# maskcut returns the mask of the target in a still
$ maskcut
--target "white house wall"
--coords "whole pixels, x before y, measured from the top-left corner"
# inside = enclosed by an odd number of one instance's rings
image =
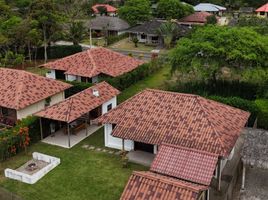
[[[110,104],[112,104],[112,108],[115,108],[117,105],[117,99],[118,98],[114,97],[113,98],[103,104],[102,105],[102,115],[108,112],[107,106]]]
[[[56,79],[56,74],[54,69],[49,70],[46,74],[46,76],[47,78]]]
[[[33,114],[45,108],[45,104],[46,102],[44,98],[43,100],[42,100],[38,102],[28,106],[20,110],[17,110],[17,119],[21,119]],[[55,95],[51,97],[50,105],[56,104],[57,103],[63,100],[64,100],[65,97],[64,92],[59,92],[61,93],[55,94]]]
[[[73,75],[66,74],[65,77],[66,81],[76,81],[77,80],[77,76]],[[81,79],[80,80],[81,82]]]
[[[104,126],[105,142],[105,146],[111,148],[122,150],[122,139],[114,137],[111,135],[112,131],[112,125],[110,124],[105,124]],[[134,150],[134,142],[130,140],[125,140],[124,144],[125,150],[129,151]]]

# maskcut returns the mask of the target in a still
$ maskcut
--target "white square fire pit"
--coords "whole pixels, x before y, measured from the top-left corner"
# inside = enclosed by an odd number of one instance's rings
[[[35,183],[53,169],[60,164],[60,159],[55,157],[49,156],[45,154],[35,152],[33,154],[32,153],[33,159],[29,161],[17,169],[16,170],[8,169],[10,168],[5,169],[5,176],[11,179],[19,180],[19,181],[30,184],[34,184]]]

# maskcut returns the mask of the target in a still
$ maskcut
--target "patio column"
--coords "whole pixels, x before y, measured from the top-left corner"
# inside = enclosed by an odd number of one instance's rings
[[[221,185],[221,158],[219,158],[218,167],[218,191],[220,191]]]
[[[209,188],[206,192],[206,200],[209,200]]]
[[[87,115],[85,120],[86,132],[86,137],[88,134],[88,115]]]
[[[69,123],[67,123],[67,127],[68,139],[68,146],[70,149],[71,144],[70,143],[70,130]]]
[[[39,118],[40,128],[41,140],[43,139],[43,133],[42,122],[42,118],[41,117]]]
[[[244,163],[242,162],[243,167],[242,172],[242,182],[241,189],[244,190],[245,188],[245,178],[246,168]]]
[[[125,149],[125,141],[126,140],[122,139],[122,150],[124,153]]]

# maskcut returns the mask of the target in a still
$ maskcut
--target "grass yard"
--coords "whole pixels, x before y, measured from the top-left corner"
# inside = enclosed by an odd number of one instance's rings
[[[133,170],[147,170],[147,168],[139,165],[131,164],[129,168],[122,168],[120,156],[115,155],[111,155],[107,153],[92,151],[81,148],[83,144],[91,144],[97,142],[96,146],[101,144],[98,139],[103,138],[103,129],[102,129],[86,139],[72,149],[66,149],[41,143],[38,143],[30,147],[29,151],[26,155],[22,153],[1,164],[0,167],[1,174],[0,179],[0,185],[8,190],[17,194],[25,200],[77,200],[118,200],[129,177]],[[30,159],[31,155],[33,151],[36,151],[61,158],[61,164],[36,183],[35,185],[30,185],[4,178],[3,174],[4,168],[17,168]]]
[[[88,150],[81,147],[86,144],[98,147],[104,147],[104,137],[103,128],[102,128],[71,149],[67,149],[42,143],[40,142],[31,146],[29,149],[27,154],[23,153],[19,154],[0,164],[0,186],[20,196],[25,200],[91,200],[118,200],[131,173],[135,170],[148,170],[148,168],[140,165],[133,164],[131,163],[128,168],[122,168],[121,160],[120,156],[112,155],[107,153]],[[31,185],[4,178],[4,169],[9,168],[16,169],[31,158],[31,153],[35,151],[58,157],[61,159],[61,164],[49,173],[35,184]],[[162,88],[165,81],[170,72],[170,68],[164,67],[145,79],[137,83],[123,91],[118,98],[120,103],[146,88]]]

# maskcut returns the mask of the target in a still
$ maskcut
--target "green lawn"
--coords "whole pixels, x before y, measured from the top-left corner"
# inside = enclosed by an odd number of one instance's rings
[[[129,168],[122,168],[120,156],[113,155],[106,153],[86,150],[81,147],[86,144],[93,145],[97,147],[104,147],[104,137],[103,128],[102,128],[71,149],[66,149],[59,147],[45,144],[40,142],[31,146],[29,149],[27,154],[22,153],[0,164],[0,186],[20,196],[25,200],[91,200],[118,200],[130,175],[133,170],[147,170],[149,168],[130,163]],[[35,151],[58,157],[61,159],[61,164],[49,173],[35,184],[30,185],[4,178],[4,168],[10,168],[15,169],[20,166],[31,158],[31,153]],[[122,92],[119,97],[119,103],[125,100],[146,88],[161,88],[169,73],[170,69],[168,68],[162,68],[144,80],[140,81]]]
[[[133,170],[147,170],[147,168],[139,165],[131,164],[129,168],[122,168],[120,156],[112,155],[105,153],[82,149],[82,144],[92,144],[92,140],[95,141],[95,138],[99,138],[103,137],[103,129],[71,149],[66,149],[41,143],[38,143],[30,147],[29,151],[26,155],[22,153],[1,164],[0,168],[1,172],[0,185],[8,190],[17,194],[25,200],[84,200],[118,200],[129,177]],[[4,168],[16,168],[20,166],[29,159],[33,151],[36,151],[61,158],[61,164],[49,173],[34,185],[30,185],[4,178],[3,175]]]

